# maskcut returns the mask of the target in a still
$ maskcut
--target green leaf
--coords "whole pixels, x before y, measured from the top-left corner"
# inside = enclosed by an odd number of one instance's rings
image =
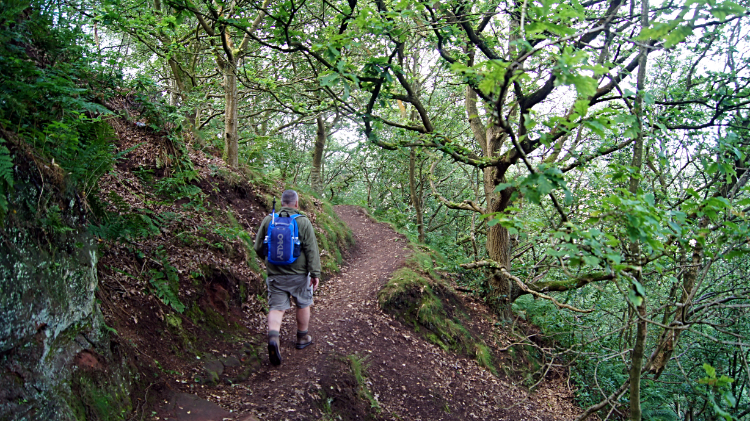
[[[737,400],[734,396],[731,391],[727,391],[721,395],[723,399],[730,407],[734,408],[737,404]]]
[[[734,258],[748,254],[749,250],[734,249],[725,254],[724,253],[724,258],[728,260],[734,259]]]
[[[598,266],[600,261],[597,257],[593,256],[584,256],[583,259],[584,263],[590,266]]]
[[[583,124],[593,132],[598,135],[602,137],[606,136],[605,135],[605,130],[607,129],[603,124],[596,120],[586,120]]]
[[[645,297],[646,293],[644,286],[638,281],[636,280],[632,280],[633,284],[636,290],[639,295]]]
[[[504,190],[509,187],[511,187],[514,185],[511,183],[501,183],[497,185],[494,190],[496,192],[500,192]]]
[[[735,3],[731,1],[727,1],[720,4],[711,9],[710,12],[713,16],[720,20],[725,20],[728,16],[733,15],[738,16],[743,14],[746,12],[746,8]]]
[[[8,148],[3,145],[4,139],[0,138],[0,178],[6,183],[8,187],[12,188],[14,186],[13,167],[13,162],[11,157]]]
[[[320,82],[321,86],[332,86],[336,85],[341,76],[337,73],[331,73],[331,74],[324,76],[320,78]]]
[[[589,101],[585,99],[580,99],[575,102],[574,107],[575,112],[580,116],[584,118],[587,113],[589,108]]]
[[[598,86],[598,82],[591,77],[582,75],[577,75],[569,78],[573,85],[574,85],[579,96],[586,98],[592,96],[596,93]]]
[[[713,379],[716,378],[716,371],[714,367],[707,363],[704,363],[703,365],[703,369],[704,369],[708,377]]]
[[[533,22],[525,26],[525,30],[527,34],[532,34],[544,32],[547,28],[547,24],[543,22]]]
[[[494,80],[495,79],[488,78],[484,78],[478,85],[478,87],[484,94],[489,95],[493,93],[496,88],[496,84]]]
[[[670,48],[676,45],[685,40],[688,36],[693,34],[693,28],[689,25],[682,25],[684,26],[679,26],[670,32],[665,39],[664,48]]]
[[[640,34],[635,39],[641,41],[646,41],[656,39],[661,39],[671,31],[674,27],[676,23],[670,22],[656,22],[653,27],[643,29]]]
[[[628,299],[635,307],[639,307],[643,302],[643,298],[637,295],[634,289],[630,289],[628,295]]]

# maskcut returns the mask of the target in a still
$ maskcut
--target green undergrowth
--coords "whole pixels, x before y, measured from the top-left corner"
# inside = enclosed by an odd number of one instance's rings
[[[406,262],[406,266],[396,271],[390,280],[381,290],[378,295],[380,305],[383,310],[414,327],[415,331],[429,341],[445,350],[468,356],[477,360],[479,364],[497,374],[492,353],[488,346],[465,326],[470,317],[463,305],[450,285],[443,281],[433,268],[440,265],[442,257],[426,248],[418,246]]]
[[[304,193],[300,193],[300,209],[305,213],[314,208],[316,211],[314,227],[321,255],[321,265],[324,273],[330,274],[339,272],[340,266],[343,262],[343,251],[354,245],[354,238],[350,229],[338,216],[329,202]]]

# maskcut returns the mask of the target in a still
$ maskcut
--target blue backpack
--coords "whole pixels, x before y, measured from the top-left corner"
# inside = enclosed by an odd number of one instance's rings
[[[264,242],[267,249],[267,261],[275,265],[289,265],[296,261],[300,255],[301,249],[301,243],[299,239],[298,225],[295,219],[304,215],[298,214],[283,217],[276,213],[274,208],[271,215],[272,219],[268,227]]]

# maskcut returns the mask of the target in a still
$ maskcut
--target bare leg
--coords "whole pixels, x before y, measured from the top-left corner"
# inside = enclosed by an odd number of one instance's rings
[[[281,364],[282,359],[279,350],[279,333],[284,313],[284,311],[276,310],[271,310],[268,314],[268,319],[269,339],[268,344],[269,356],[269,360],[272,365],[277,366]]]
[[[270,310],[268,314],[268,331],[279,331],[281,327],[284,311],[278,310]],[[309,314],[308,317],[309,320]]]
[[[297,327],[298,331],[302,331],[303,332],[308,330],[309,323],[311,311],[310,313],[310,306],[302,309],[297,308],[296,313]],[[269,321],[270,319],[270,312],[269,314]]]

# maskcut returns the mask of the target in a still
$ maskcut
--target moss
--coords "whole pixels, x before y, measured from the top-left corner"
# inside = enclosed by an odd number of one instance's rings
[[[367,356],[362,357],[355,354],[347,357],[353,375],[357,384],[357,393],[359,397],[369,402],[370,408],[375,410],[376,414],[380,412],[380,406],[378,402],[374,397],[367,384],[366,379],[367,376],[366,371],[368,367]]]
[[[427,340],[447,351],[451,351],[475,358],[483,366],[496,373],[492,360],[492,354],[487,346],[464,326],[462,320],[467,320],[461,308],[461,304],[449,286],[421,274],[409,266],[398,270],[377,295],[381,308],[410,325]],[[413,259],[411,263],[424,263],[426,254]]]
[[[340,269],[335,260],[331,258],[326,258],[322,264],[322,268],[323,272],[328,273],[336,273],[340,271]]]
[[[425,273],[434,278],[438,278],[439,276],[434,270],[435,267],[445,266],[446,262],[445,257],[435,251],[425,247],[413,246],[411,255],[406,261],[407,265]]]
[[[226,321],[224,317],[218,312],[212,308],[208,307],[204,309],[205,320],[208,326],[220,329],[229,329],[230,325]]]
[[[189,350],[194,350],[194,344],[196,340],[195,336],[182,327],[182,320],[180,316],[173,313],[165,315],[165,320],[168,329],[172,336],[178,338],[183,348]],[[177,354],[181,354],[183,350],[173,344],[173,349]]]
[[[475,351],[476,359],[480,365],[488,369],[496,376],[498,375],[497,369],[494,366],[492,362],[492,354],[489,348],[485,344],[481,343],[475,343]]]
[[[205,323],[206,319],[205,315],[197,303],[191,306],[184,314],[196,325],[201,325]]]
[[[414,251],[408,259],[407,258],[406,264],[412,267],[420,269],[426,272],[432,270],[432,260],[429,255],[420,251]]]
[[[106,379],[98,372],[79,371],[73,378],[73,388],[75,395],[71,406],[77,418],[83,420],[125,420],[133,408],[130,396],[129,383],[123,379]]]
[[[337,244],[337,235],[334,228],[325,220],[328,218],[323,218],[321,217],[318,222],[322,230],[323,235],[325,236],[327,241],[331,244]]]
[[[246,261],[247,265],[251,270],[251,271],[255,273],[259,273],[261,272],[261,268],[258,259],[257,255],[254,250],[252,252],[248,252]]]
[[[168,314],[165,316],[165,320],[167,324],[170,328],[177,329],[181,329],[182,324],[182,320],[177,316],[174,314]]]
[[[437,335],[431,332],[427,332],[424,336],[428,341],[436,345],[437,345],[445,351],[450,351],[450,350],[449,346],[440,340]]]

